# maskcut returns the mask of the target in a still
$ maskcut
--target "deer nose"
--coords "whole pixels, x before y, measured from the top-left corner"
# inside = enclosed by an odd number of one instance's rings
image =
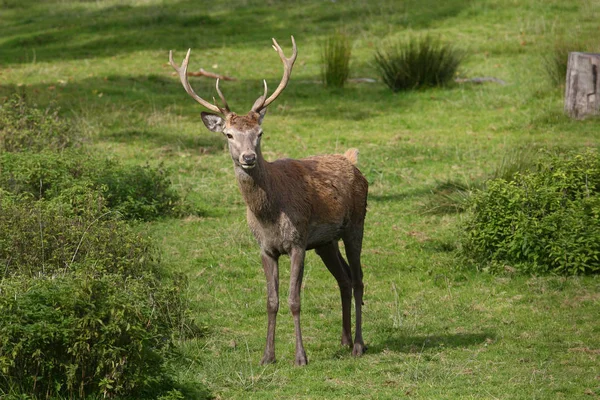
[[[242,157],[243,161],[247,164],[254,164],[256,161],[256,154],[252,153],[248,154],[243,154]]]
[[[245,153],[241,155],[242,161],[242,167],[247,169],[248,168],[252,168],[255,166],[256,162],[256,154],[254,153]]]

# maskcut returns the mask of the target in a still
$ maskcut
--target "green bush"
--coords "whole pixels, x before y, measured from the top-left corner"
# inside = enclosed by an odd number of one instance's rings
[[[156,308],[154,297],[164,289],[151,277],[126,278],[118,274],[93,275],[85,272],[33,278],[14,278],[0,281],[0,368],[3,377],[0,381],[0,392],[24,393],[45,398],[60,396],[83,398],[88,395],[107,397],[122,395],[139,398],[156,391],[166,391],[174,387],[168,376],[164,361],[172,348],[172,328]]]
[[[163,167],[138,166],[128,167],[111,160],[97,158],[81,152],[66,151],[61,153],[49,152],[30,153],[26,152],[0,154],[0,188],[13,194],[38,199],[52,199],[77,187],[88,187],[97,191],[98,195],[105,198],[107,207],[122,214],[125,219],[150,220],[169,215],[176,215],[182,212],[182,201],[179,195],[173,188],[167,171]]]
[[[446,85],[452,81],[462,60],[462,54],[451,46],[429,36],[421,37],[413,37],[405,41],[399,41],[378,49],[375,55],[375,65],[384,83],[395,92],[403,90],[411,90],[425,87],[440,86]]]
[[[173,188],[169,175],[162,165],[155,168],[148,166],[140,166],[126,167],[108,159],[102,166],[97,176],[93,178],[96,184],[103,188],[107,201],[108,207],[121,213],[128,219],[152,220],[162,216],[179,214],[181,210],[181,200],[179,195]]]
[[[79,187],[77,192],[71,191],[52,201],[34,201],[23,198],[12,199],[6,196],[0,196],[0,269],[3,277],[18,275],[33,277],[78,268],[82,265],[98,272],[119,273],[125,276],[137,276],[156,270],[158,255],[150,239],[136,232],[113,212],[107,211],[104,204],[104,199],[95,192]],[[68,198],[73,204],[65,204],[64,198]]]
[[[349,77],[350,71],[349,63],[350,63],[352,44],[348,35],[341,32],[337,32],[327,38],[323,46],[321,55],[322,61],[322,70],[321,70],[323,82],[326,87],[342,88],[345,84]]]
[[[184,292],[188,283],[181,277],[168,275],[162,271],[156,249],[150,239],[115,217],[116,213],[106,211],[103,198],[82,186],[73,191],[63,193],[52,200],[36,200],[0,193],[0,366],[0,395],[18,393],[47,398],[63,396],[81,398],[87,395],[110,397],[117,395],[140,398],[151,392],[154,399],[157,393],[176,390],[166,367],[175,336],[199,333],[187,314]],[[69,198],[73,204],[64,203]]]
[[[572,274],[593,273],[600,271],[600,158],[596,152],[589,151],[582,154],[571,154],[567,156],[547,155],[540,160],[536,170],[529,173],[517,174],[513,182],[499,179],[488,182],[486,189],[473,196],[472,215],[465,221],[462,254],[478,265],[495,269],[507,266],[523,272]]]
[[[74,126],[65,119],[60,117],[57,109],[51,107],[44,110],[28,104],[23,96],[13,95],[0,105],[0,151],[16,152],[21,151],[38,151],[49,149],[60,151],[78,144],[82,141],[82,136]]]

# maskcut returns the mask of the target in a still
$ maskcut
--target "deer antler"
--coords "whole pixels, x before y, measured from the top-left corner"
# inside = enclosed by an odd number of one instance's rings
[[[174,63],[173,58],[172,49],[169,53],[169,64],[175,69],[186,92],[196,101],[211,111],[225,115],[229,114],[231,112],[227,103],[219,87],[219,78],[216,82],[216,90],[224,106],[222,108],[217,105],[215,99],[215,105],[203,99],[194,92],[188,80],[187,71],[191,49],[189,49],[185,58],[182,63],[181,67],[179,67]]]
[[[266,80],[263,80],[264,84],[264,94],[258,98],[252,108],[252,111],[258,112],[265,108],[269,105],[278,97],[288,84],[292,68],[297,56],[297,48],[293,35],[291,38],[293,47],[292,50],[292,57],[286,58],[281,48],[275,39],[273,37],[273,48],[277,51],[284,65],[284,73],[281,82],[273,94],[268,98],[266,98],[267,92],[267,87]]]

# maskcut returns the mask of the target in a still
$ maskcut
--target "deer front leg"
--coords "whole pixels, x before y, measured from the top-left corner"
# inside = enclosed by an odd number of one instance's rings
[[[302,282],[304,266],[305,250],[304,248],[293,248],[290,254],[291,263],[290,284],[288,303],[293,317],[295,328],[296,346],[295,365],[300,366],[306,365],[308,361],[306,355],[303,345],[300,322],[301,300],[300,294]]]
[[[279,284],[278,259],[263,253],[262,253],[261,257],[267,285],[267,308],[268,322],[266,342],[264,354],[260,364],[275,363],[275,338],[276,318],[279,307]]]

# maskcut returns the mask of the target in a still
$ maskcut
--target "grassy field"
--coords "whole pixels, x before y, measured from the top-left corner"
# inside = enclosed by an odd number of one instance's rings
[[[109,1],[45,0],[0,0],[0,98],[17,91],[40,105],[56,104],[89,135],[91,148],[129,164],[165,164],[173,173],[174,183],[197,213],[181,219],[167,219],[146,224],[161,247],[165,264],[190,276],[189,305],[205,333],[201,338],[180,342],[180,356],[173,366],[178,381],[204,383],[216,398],[329,398],[500,399],[600,398],[600,280],[596,277],[492,275],[466,268],[455,256],[462,215],[427,215],[423,207],[439,181],[481,179],[496,169],[505,154],[518,147],[597,147],[600,142],[598,119],[575,122],[562,115],[562,89],[552,85],[544,70],[543,57],[556,40],[599,35],[600,3],[595,0],[488,0],[324,1],[244,0],[202,2],[145,0]],[[289,264],[284,257],[281,264],[281,308],[278,320],[276,365],[259,366],[266,332],[265,287],[258,249],[245,224],[245,206],[237,188],[224,138],[205,129],[198,116],[202,108],[186,95],[167,62],[170,48],[180,61],[191,46],[191,70],[202,68],[238,79],[220,84],[233,110],[244,114],[261,92],[263,77],[273,89],[279,82],[282,66],[269,41],[274,36],[289,55],[293,33],[300,52],[288,88],[270,109],[264,123],[263,152],[268,160],[361,149],[360,168],[371,184],[363,256],[365,279],[364,335],[369,351],[359,360],[339,346],[341,311],[336,283],[314,254],[308,255],[302,297],[303,332],[310,365],[294,368],[293,322],[286,305]],[[353,34],[352,78],[376,78],[373,57],[376,46],[411,33],[428,33],[456,45],[468,55],[460,73],[462,77],[496,77],[508,84],[461,84],[449,88],[394,94],[381,83],[352,83],[342,90],[327,90],[320,84],[320,55],[323,39],[340,27]],[[213,79],[195,78],[190,81],[200,95],[209,98],[215,94]]]

